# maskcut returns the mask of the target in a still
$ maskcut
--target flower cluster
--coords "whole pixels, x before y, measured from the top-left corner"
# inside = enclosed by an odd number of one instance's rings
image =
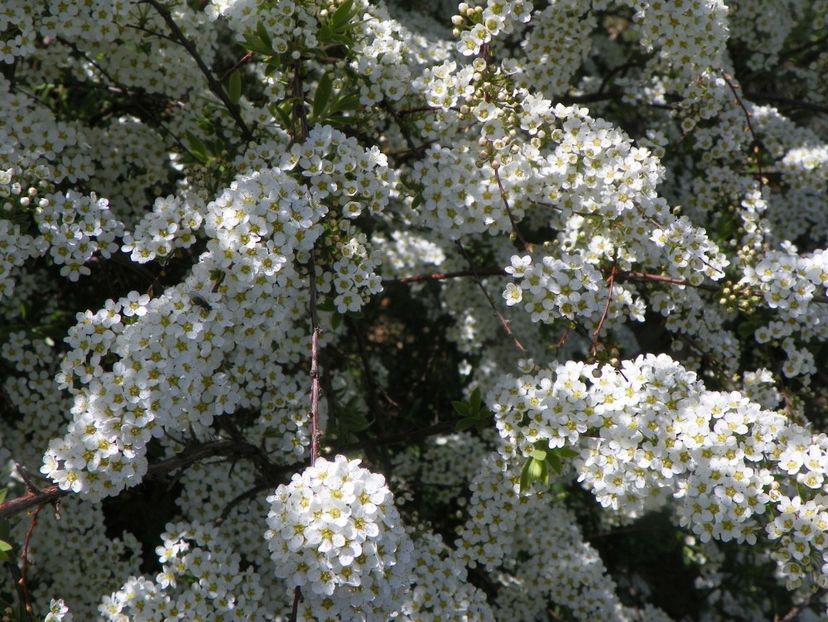
[[[492,41],[495,37],[512,32],[516,24],[529,22],[532,15],[532,3],[526,0],[487,0],[486,7],[476,6],[471,6],[463,2],[458,6],[459,15],[455,16],[452,20],[456,27],[465,26],[464,31],[458,32],[460,39],[457,44],[457,49],[462,55],[467,56],[477,55],[483,45]]]
[[[467,432],[463,432],[442,436],[438,436],[430,440],[421,455],[416,456],[411,453],[399,453],[394,458],[394,478],[402,481],[409,485],[417,483],[417,489],[423,489],[430,502],[441,504],[447,504],[459,498],[468,484],[476,473],[477,465],[467,459],[467,455],[478,455],[484,453],[484,443],[477,437]]]
[[[334,5],[333,9],[342,2],[329,3],[318,0],[307,2],[298,2],[290,0],[274,5],[266,0],[212,0],[205,8],[206,15],[213,21],[222,15],[226,19],[241,40],[246,33],[255,32],[260,22],[270,39],[272,49],[275,54],[285,54],[297,41],[311,50],[318,46],[317,34],[319,29],[323,9],[327,17],[330,4]],[[364,0],[358,0],[357,7],[365,9]]]
[[[15,282],[13,275],[13,270],[22,265],[28,259],[39,254],[32,237],[21,233],[20,227],[4,219],[0,219],[0,299],[6,298],[12,294]]]
[[[50,110],[28,97],[14,91],[6,78],[0,75],[0,106],[7,112],[0,121],[0,137],[4,146],[0,151],[0,171],[13,167],[20,171],[30,172],[38,179],[46,180],[50,183],[71,182],[88,178],[94,170],[91,149],[85,138],[83,130],[79,124],[69,121],[58,120]]]
[[[564,93],[569,87],[570,81],[589,51],[593,43],[590,36],[596,26],[595,13],[591,11],[585,15],[581,11],[581,2],[571,0],[567,2],[556,2],[537,12],[532,17],[532,29],[521,42],[522,51],[525,56],[520,63],[520,72],[516,72],[516,78],[523,87],[541,92],[545,97],[552,98]]]
[[[347,232],[347,222],[364,211],[377,214],[388,202],[389,177],[383,156],[377,149],[363,150],[356,141],[329,127],[315,127],[304,144],[294,144],[279,167],[242,175],[205,208],[204,230],[209,238],[206,251],[187,279],[151,301],[135,292],[117,302],[109,301],[101,312],[81,314],[67,341],[72,349],[62,364],[61,382],[74,392],[73,420],[64,439],[54,439],[41,469],[64,488],[98,497],[118,492],[145,474],[147,442],[154,436],[163,436],[165,428],[177,431],[209,427],[215,416],[233,412],[236,407],[260,406],[265,383],[279,378],[278,361],[298,360],[303,354],[305,334],[298,323],[305,314],[306,283],[302,283],[291,261],[305,258],[324,229],[320,221],[333,207]],[[340,284],[352,288],[338,293],[361,301],[366,292],[378,292],[379,281],[358,237],[340,249]],[[308,440],[294,412],[261,420],[283,431],[287,453],[303,452]],[[142,243],[132,235],[133,248]]]
[[[155,549],[163,568],[154,581],[141,577],[130,577],[121,588],[103,599],[98,609],[101,619],[110,622],[165,620],[209,620],[226,622],[248,620],[275,620],[275,616],[261,605],[263,591],[258,575],[250,568],[242,571],[240,556],[223,544],[216,528],[197,524],[170,524],[162,536],[163,545]]]
[[[622,285],[614,285],[611,294],[603,283],[603,278],[597,270],[578,255],[563,254],[558,257],[544,256],[540,262],[533,262],[531,256],[512,256],[512,266],[505,268],[513,277],[521,279],[519,287],[509,282],[502,296],[510,306],[523,302],[533,322],[551,323],[555,319],[562,317],[597,323],[606,310],[606,317],[611,318],[625,312],[634,319],[642,321],[644,308],[642,299],[633,300],[631,292]]]
[[[490,396],[504,443],[501,452],[507,460],[530,455],[537,444],[553,448],[572,444],[580,453],[574,464],[580,481],[591,490],[601,504],[633,516],[674,496],[680,521],[705,541],[711,539],[755,543],[763,527],[770,538],[782,540],[773,552],[789,585],[799,585],[815,565],[820,566],[828,530],[828,512],[820,493],[828,472],[828,438],[791,423],[782,414],[766,410],[736,392],[707,391],[697,377],[667,357],[651,355],[622,363],[621,369],[572,362],[539,373],[505,380]]]
[[[564,508],[556,504],[543,492],[523,496],[517,492],[519,476],[496,455],[487,455],[478,466],[478,473],[470,485],[471,493],[466,521],[459,531],[456,554],[470,567],[482,566],[497,571],[496,576],[501,587],[494,602],[495,619],[513,619],[530,622],[542,614],[549,601],[566,607],[576,620],[644,620],[663,621],[667,619],[662,612],[652,608],[636,611],[623,607],[614,591],[615,587],[597,553],[583,538],[571,514]],[[519,558],[524,560],[519,564],[512,563]]]
[[[700,617],[769,618],[769,597],[729,592],[716,542],[742,544],[735,565],[774,561],[794,604],[828,588],[828,439],[815,431],[827,393],[820,378],[828,335],[828,144],[819,102],[827,98],[826,0],[555,0],[534,6],[527,0],[463,1],[449,24],[436,23],[452,0],[429,3],[428,14],[365,0],[208,0],[197,2],[6,0],[0,10],[0,368],[0,488],[25,493],[24,480],[39,467],[65,494],[58,523],[49,509],[11,525],[14,542],[27,541],[33,614],[52,622],[71,619],[140,620],[527,620],[549,616],[552,607],[571,620],[664,621],[664,613],[644,604],[650,589],[635,573],[614,580],[564,504],[571,502],[518,475],[544,455],[559,491],[578,481],[606,508],[595,521],[614,527],[668,503],[710,597]],[[140,544],[129,535],[109,537],[124,498],[96,502],[186,462],[174,475],[177,509],[158,549],[162,572],[140,578]],[[444,398],[485,390],[496,421],[470,397],[471,431],[445,436]],[[312,430],[321,430],[325,453],[365,450],[362,460],[319,459],[307,467]],[[399,513],[378,465],[383,464],[407,502]],[[318,412],[308,413],[308,393],[321,396]]]
[[[440,536],[428,531],[418,536],[413,534],[415,554],[412,572],[413,584],[401,607],[401,614],[394,618],[395,622],[494,622],[495,618],[482,591],[467,582],[467,569],[457,558],[452,550],[445,544]]]
[[[332,462],[320,457],[313,466],[293,476],[290,485],[281,485],[268,500],[272,505],[266,522],[270,528],[266,533],[273,559],[276,576],[284,579],[289,585],[302,588],[305,599],[303,607],[318,620],[372,620],[390,616],[399,609],[400,595],[409,586],[413,544],[403,527],[384,478],[359,466],[359,460],[350,460],[340,455]]]
[[[111,538],[106,534],[104,513],[100,504],[85,503],[76,496],[62,500],[59,515],[49,509],[39,513],[36,536],[31,539],[29,551],[29,579],[33,588],[33,596],[37,602],[47,603],[57,593],[78,620],[95,620],[95,604],[89,597],[91,593],[97,594],[96,599],[120,585],[124,577],[137,572],[141,562],[141,545],[131,533],[124,533],[121,537]],[[14,535],[22,542],[30,521],[23,521],[15,526]],[[63,617],[64,622],[71,618]]]
[[[630,0],[629,4],[636,9],[635,20],[640,23],[641,45],[648,49],[657,48],[659,60],[668,64],[677,75],[672,79],[676,91],[691,94],[694,88],[691,81],[704,73],[720,70],[724,65],[728,35],[727,16],[728,6],[721,0],[676,0],[670,3],[657,0]]]
[[[158,257],[165,257],[177,248],[187,248],[195,242],[194,232],[202,225],[202,213],[187,202],[173,196],[156,198],[152,211],[145,214],[132,231],[124,234],[121,250],[126,253],[130,253],[131,260],[137,263],[146,263]]]
[[[792,245],[786,244],[781,251],[769,251],[754,267],[746,267],[742,282],[758,288],[770,308],[782,310],[792,317],[797,318],[810,313],[810,303],[816,295],[824,297],[828,286],[828,250],[821,250],[810,254],[799,256]]]
[[[55,264],[61,266],[60,273],[72,281],[77,281],[81,275],[91,275],[90,267],[83,265],[96,255],[107,259],[118,250],[117,237],[123,235],[123,225],[111,215],[107,199],[97,197],[94,193],[86,196],[70,190],[64,194],[53,194],[40,200],[35,211],[35,217],[43,239],[48,243],[50,254]]]
[[[365,244],[367,242],[365,234],[358,234],[339,245],[338,251],[341,256],[332,266],[334,274],[333,285],[337,293],[334,303],[338,312],[343,313],[359,311],[372,294],[376,294],[382,291],[380,277],[374,272],[379,263],[375,257],[369,257]]]

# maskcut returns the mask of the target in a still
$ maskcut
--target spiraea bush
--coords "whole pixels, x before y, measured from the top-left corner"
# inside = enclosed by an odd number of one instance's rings
[[[6,0],[0,8],[0,556],[3,621],[495,621],[828,620],[828,105],[828,3],[824,0],[494,0],[462,4],[348,0]]]

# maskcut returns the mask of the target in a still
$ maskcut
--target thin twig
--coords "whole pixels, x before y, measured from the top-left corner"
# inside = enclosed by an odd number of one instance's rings
[[[530,246],[521,233],[514,218],[508,201],[507,194],[499,175],[498,167],[494,165],[493,169],[502,200],[513,231],[515,235],[522,245],[522,251],[526,251]]]
[[[723,78],[730,89],[739,106],[743,111],[747,124],[749,132],[752,138],[752,150],[756,163],[759,180],[761,184],[765,184],[765,180],[761,162],[761,145],[752,123],[752,114],[746,107],[735,86],[732,82],[732,78],[726,72],[722,72]]]
[[[597,353],[599,341],[599,336],[607,318],[613,295],[614,285],[615,279],[618,273],[617,268],[617,262],[615,259],[612,265],[610,274],[607,278],[607,282],[608,292],[605,305],[600,319],[592,335],[592,353],[593,357]]]
[[[169,10],[157,0],[140,0],[151,5],[161,16],[177,41],[186,50],[196,63],[206,79],[211,92],[218,97],[230,114],[241,131],[244,138],[247,142],[253,142],[255,139],[253,134],[241,116],[239,106],[231,102],[223,87],[216,79],[199,54],[194,44],[181,30],[173,18]]]
[[[512,339],[517,347],[523,354],[527,354],[527,350],[513,332],[508,321],[497,308],[483,285],[479,275],[474,268],[471,260],[458,239],[455,243],[469,265],[474,276],[475,281],[494,312],[500,321],[505,331]]]
[[[203,459],[219,455],[244,455],[257,450],[254,446],[246,444],[240,446],[236,441],[222,440],[204,444],[186,449],[177,455],[152,465],[148,469],[147,478],[157,477],[188,466]],[[66,495],[70,494],[70,491],[60,489],[56,484],[42,489],[38,492],[30,492],[5,502],[0,507],[0,519],[6,519],[31,509],[51,503]]]
[[[223,81],[226,79],[235,71],[252,60],[253,56],[253,52],[248,52],[240,59],[230,68],[221,76],[220,80]]]
[[[303,600],[300,587],[296,586],[294,590],[294,597],[290,615],[289,622],[296,622],[298,617],[298,609],[299,603]]]
[[[765,101],[807,110],[828,114],[828,105],[823,105],[805,100],[800,100],[767,93],[750,92],[744,94],[752,99]]]
[[[317,299],[316,270],[314,253],[315,249],[311,247],[310,256],[307,264],[309,276],[309,310],[311,325],[311,364],[310,373],[311,385],[310,408],[311,429],[310,448],[310,461],[312,466],[320,456],[319,439],[320,435],[319,420],[320,375],[319,368],[319,337],[320,331],[318,318]],[[296,60],[293,65],[292,91],[294,124],[298,124],[298,128],[294,128],[294,142],[305,142],[309,134],[307,115],[304,100],[304,89],[301,70],[301,60]]]
[[[500,268],[481,268],[477,269],[442,273],[436,273],[416,275],[407,277],[383,279],[382,282],[383,286],[398,284],[405,284],[421,282],[445,280],[459,278],[481,276],[508,276],[506,272]]]
[[[308,264],[310,287],[311,344],[311,367],[310,371],[311,383],[311,436],[310,457],[312,466],[316,461],[320,454],[319,442],[320,433],[319,424],[319,397],[320,391],[319,356],[319,336],[320,330],[318,322],[317,307],[316,277],[313,250],[311,250],[311,255]]]
[[[24,606],[28,615],[33,615],[33,608],[27,582],[27,575],[30,563],[28,555],[30,545],[34,530],[37,524],[37,519],[39,514],[46,505],[39,505],[32,515],[29,526],[26,533],[20,557],[21,561],[21,575],[18,581],[21,588],[24,599]]]

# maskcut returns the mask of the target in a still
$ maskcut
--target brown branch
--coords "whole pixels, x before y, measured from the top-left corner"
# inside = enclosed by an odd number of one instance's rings
[[[259,450],[251,445],[241,445],[235,441],[225,440],[219,440],[186,449],[177,455],[154,464],[148,468],[147,478],[155,478],[188,466],[205,458],[220,455],[243,455]],[[3,503],[0,507],[0,519],[6,519],[33,508],[51,503],[66,495],[70,494],[70,491],[60,489],[56,484],[36,491],[32,491]]]
[[[221,76],[221,81],[226,79],[235,71],[252,60],[253,56],[253,52],[248,52],[241,57],[238,61]]]
[[[752,150],[756,163],[759,180],[761,184],[765,184],[765,180],[761,162],[761,144],[752,123],[752,114],[746,107],[735,86],[732,82],[731,76],[725,72],[722,73],[723,78],[730,89],[739,106],[743,111],[747,124],[749,132],[752,138]]]
[[[214,76],[201,57],[194,44],[181,30],[173,18],[170,11],[157,0],[140,0],[151,5],[161,16],[172,33],[178,44],[184,48],[194,60],[207,81],[210,91],[220,99],[241,131],[244,138],[247,142],[254,142],[254,135],[241,116],[239,106],[231,102],[224,89]]]
[[[33,608],[27,582],[27,575],[30,563],[28,555],[30,545],[34,530],[37,524],[37,519],[39,514],[46,505],[40,505],[34,512],[31,517],[29,526],[25,535],[24,542],[20,556],[21,562],[21,573],[18,582],[24,599],[23,604],[28,615],[33,615]]]
[[[318,322],[317,305],[316,277],[313,250],[311,250],[311,256],[308,263],[310,287],[310,299],[309,303],[311,320],[311,367],[310,371],[311,383],[311,402],[310,406],[311,426],[310,452],[311,466],[315,463],[320,454],[319,441],[320,434],[319,425],[319,409],[320,377],[318,364],[319,358],[319,336],[320,330]]]
[[[592,335],[592,357],[596,354],[598,349],[599,337],[607,318],[612,299],[615,279],[618,273],[617,267],[617,263],[614,259],[610,274],[607,278],[608,293],[605,305],[599,322]]]
[[[298,608],[299,604],[303,599],[300,587],[296,586],[294,590],[294,597],[290,615],[289,618],[289,622],[297,622],[298,616]]]
[[[513,231],[515,235],[520,242],[522,246],[521,250],[525,252],[530,247],[518,228],[513,216],[508,200],[506,192],[499,175],[499,166],[492,166],[502,200]]]
[[[481,281],[479,273],[474,269],[473,264],[470,258],[459,240],[456,240],[455,243],[469,265],[474,275],[475,281],[492,309],[498,318],[507,335],[512,338],[516,346],[523,354],[527,354],[527,350],[520,341],[514,334],[510,327],[510,323],[497,308]]]
[[[617,280],[625,280],[647,282],[657,282],[674,285],[693,287],[716,293],[720,292],[722,288],[716,285],[708,283],[694,284],[683,279],[650,273],[633,271],[627,272],[618,271]],[[812,302],[823,304],[828,303],[828,296],[820,295],[814,295],[811,299]],[[747,294],[759,297],[764,299],[764,293],[760,290],[749,290]]]
[[[382,282],[383,286],[398,284],[405,284],[432,281],[446,280],[457,278],[488,276],[509,276],[502,268],[481,268],[477,269],[442,273],[435,273],[416,275],[407,277],[383,279]]]
[[[804,100],[800,100],[767,93],[761,93],[751,92],[744,94],[754,100],[760,100],[812,111],[828,114],[828,105],[824,105]]]
[[[311,325],[311,361],[310,374],[311,384],[310,407],[311,430],[310,447],[310,461],[313,466],[320,454],[319,440],[320,436],[319,419],[320,376],[319,367],[319,339],[320,329],[318,319],[316,273],[314,250],[312,247],[307,265],[309,274],[309,310]],[[299,126],[293,128],[293,142],[304,142],[308,139],[309,131],[307,116],[304,100],[304,88],[301,70],[301,60],[297,59],[293,65],[292,89],[293,109],[293,124]],[[309,194],[308,199],[313,201]],[[299,594],[297,590],[297,599]]]
[[[683,279],[668,276],[645,272],[635,271],[619,271],[616,278],[621,281],[625,281],[658,282],[673,285],[693,287],[713,292],[719,292],[720,288],[718,286],[706,283],[702,283],[697,285]]]

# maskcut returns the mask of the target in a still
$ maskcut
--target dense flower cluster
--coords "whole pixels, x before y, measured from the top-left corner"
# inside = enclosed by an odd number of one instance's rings
[[[467,521],[458,532],[457,553],[470,568],[481,564],[491,570],[499,569],[496,575],[503,588],[495,602],[497,619],[535,620],[545,609],[547,600],[566,606],[575,620],[669,620],[661,611],[651,608],[638,612],[624,608],[617,598],[612,580],[606,576],[606,569],[593,548],[585,543],[569,512],[555,504],[544,494],[520,495],[517,489],[518,476],[498,457],[489,454],[481,462],[478,473],[472,482]],[[527,559],[521,564],[507,563],[522,556]]]
[[[152,211],[146,214],[137,224],[132,232],[126,232],[123,237],[124,242],[120,248],[126,253],[130,253],[131,260],[137,263],[146,263],[158,257],[165,257],[178,248],[187,248],[196,241],[193,232],[202,225],[202,212],[173,196],[156,198]]]
[[[620,369],[570,362],[555,369],[507,380],[492,392],[491,399],[504,445],[501,452],[507,460],[530,455],[539,444],[547,448],[574,446],[580,453],[574,464],[579,479],[603,505],[633,516],[674,496],[680,522],[706,541],[713,538],[754,544],[763,528],[770,539],[782,539],[773,554],[790,585],[799,585],[815,567],[821,568],[828,529],[828,509],[820,493],[828,471],[828,438],[793,423],[775,411],[764,410],[740,394],[706,391],[698,378],[667,357],[652,355],[623,363]]]
[[[121,588],[103,599],[98,610],[102,620],[114,622],[163,620],[212,620],[216,622],[251,620],[276,620],[275,616],[262,609],[260,601],[263,589],[255,572],[251,569],[241,570],[239,554],[229,549],[222,543],[216,528],[195,524],[169,524],[162,538],[163,544],[155,549],[163,568],[154,581],[143,577],[130,577]]]
[[[267,521],[270,528],[265,535],[271,551],[276,575],[292,585],[304,588],[305,600],[303,607],[319,620],[372,620],[390,616],[397,610],[400,591],[408,589],[413,550],[412,542],[403,527],[384,477],[359,466],[359,460],[350,460],[340,455],[332,462],[322,458],[301,473],[294,475],[289,485],[280,486],[268,500],[272,505]]]
[[[615,529],[656,508],[696,577],[695,610],[675,616],[708,620],[788,618],[778,603],[821,617],[828,586],[828,440],[823,432],[828,304],[828,132],[822,102],[828,99],[828,3],[824,0],[496,0],[430,3],[418,13],[410,2],[371,3],[366,0],[7,1],[0,14],[0,494],[55,497],[46,476],[66,499],[25,516],[9,505],[13,561],[27,551],[16,591],[0,584],[0,609],[13,599],[45,620],[226,620],[529,621],[542,618],[665,622],[664,597],[624,562],[600,556],[586,525]],[[154,505],[133,538],[133,502],[157,493],[170,502]],[[141,576],[140,546],[155,547],[162,526],[158,574]],[[757,585],[739,589],[748,568]]]
[[[551,323],[556,318],[564,317],[573,320],[577,317],[591,324],[597,324],[607,307],[606,317],[614,317],[624,312],[634,319],[643,320],[644,303],[640,298],[634,301],[629,290],[622,286],[614,286],[608,309],[607,304],[609,293],[599,272],[577,255],[562,254],[559,258],[544,256],[540,262],[533,262],[530,256],[512,258],[512,265],[505,269],[516,278],[521,278],[520,288],[510,282],[503,293],[503,297],[510,306],[523,302],[533,322]]]
[[[495,618],[482,592],[467,582],[467,569],[456,557],[451,549],[435,534],[427,532],[418,537],[414,536],[415,559],[412,571],[413,584],[409,593],[403,600],[402,613],[393,619],[399,622],[464,622],[472,620],[482,622],[494,622]]]
[[[90,268],[84,265],[96,254],[103,258],[109,258],[118,248],[115,239],[123,234],[123,225],[111,216],[107,199],[97,197],[93,192],[90,196],[83,196],[72,190],[64,194],[55,194],[40,200],[35,211],[35,217],[42,237],[49,246],[49,251],[55,264],[61,266],[60,274],[76,282],[81,276],[91,274]]]
[[[50,507],[41,511],[38,520],[38,538],[32,540],[29,551],[30,573],[36,600],[47,604],[57,591],[66,603],[70,603],[75,619],[90,620],[95,618],[96,604],[89,599],[89,592],[97,592],[97,597],[117,588],[127,575],[137,572],[141,561],[141,545],[131,533],[125,533],[121,538],[110,538],[106,532],[104,512],[100,504],[84,503],[77,497],[64,500],[57,514]],[[23,522],[15,527],[21,541],[28,524]],[[72,619],[64,616],[63,621]]]

